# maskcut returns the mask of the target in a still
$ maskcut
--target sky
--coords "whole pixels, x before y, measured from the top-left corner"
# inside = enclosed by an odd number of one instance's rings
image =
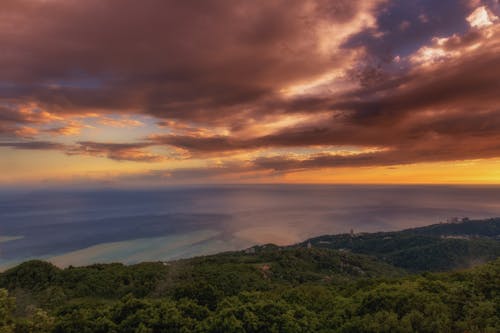
[[[151,186],[224,183],[412,183],[500,184],[500,4],[498,0],[251,0],[172,1],[168,0],[0,0],[0,7],[0,186],[99,185],[126,186]]]

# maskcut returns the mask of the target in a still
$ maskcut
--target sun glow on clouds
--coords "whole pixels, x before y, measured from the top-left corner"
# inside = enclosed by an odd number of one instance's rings
[[[460,36],[456,34],[449,37],[436,37],[432,38],[432,45],[428,46],[428,45],[422,47],[410,58],[411,62],[424,66],[428,66],[438,62],[442,62],[451,59],[460,57],[479,48],[486,43],[488,39],[492,37],[493,34],[499,30],[495,23],[499,18],[492,14],[484,5],[474,10],[466,19],[472,28],[479,29],[479,32],[484,38],[471,43],[462,42]],[[463,43],[462,47],[459,43]]]
[[[14,132],[16,136],[23,138],[32,138],[38,134],[40,132],[35,128],[26,126],[17,127],[19,128],[14,131]]]
[[[74,136],[79,135],[84,128],[93,128],[93,126],[83,124],[79,122],[73,120],[69,120],[59,127],[50,128],[45,130],[44,131],[44,132],[57,136]]]
[[[386,0],[370,0],[368,1],[362,1],[358,2],[358,8],[353,18],[349,22],[349,24],[345,24],[345,22],[331,21],[326,20],[317,26],[318,35],[320,36],[320,41],[318,44],[319,51],[328,56],[332,55],[332,50],[338,50],[340,45],[348,38],[354,34],[365,29],[375,29],[377,26],[377,20],[373,13],[376,7],[381,4],[387,2]],[[341,12],[343,7],[347,7],[344,1],[330,2],[330,4],[337,12]],[[356,54],[357,50],[350,50],[352,52]]]
[[[63,120],[63,117],[49,112],[45,110],[40,106],[35,103],[30,103],[26,104],[22,104],[18,106],[18,111],[27,121],[35,123],[49,123],[55,121]]]
[[[227,182],[500,182],[500,175],[486,167],[498,167],[500,131],[499,94],[500,8],[490,1],[462,1],[451,8],[428,2],[409,3],[386,0],[294,1],[235,1],[221,5],[219,1],[207,0],[201,8],[187,3],[152,0],[151,6],[143,6],[132,0],[107,0],[103,8],[101,0],[67,2],[63,1],[18,0],[1,12],[0,42],[8,52],[0,56],[0,150],[2,154],[0,183],[29,179],[33,181],[68,182],[89,178],[96,184],[108,180],[118,183],[151,184]],[[111,38],[114,42],[113,52],[108,48]],[[27,172],[34,163],[40,168]],[[116,15],[119,6],[126,14]]]
[[[254,138],[272,134],[278,131],[301,125],[302,126],[319,124],[332,118],[332,112],[323,112],[325,113],[305,114],[301,114],[281,115],[265,117],[264,121],[259,121],[251,122],[241,129],[235,130],[232,133],[228,131],[224,135],[233,135],[242,138]]]
[[[104,117],[98,120],[99,124],[108,126],[113,127],[123,128],[130,127],[137,127],[144,126],[145,124],[139,120],[127,118],[119,119],[115,119],[107,117]]]
[[[470,14],[466,19],[472,27],[477,28],[482,28],[490,26],[496,21],[498,20],[498,17],[492,14],[485,6],[480,6],[482,7],[479,7]]]
[[[466,163],[449,162],[427,163],[404,166],[388,167],[360,168],[356,169],[356,177],[352,178],[352,168],[345,168],[325,169],[293,172],[284,176],[286,182],[301,183],[331,183],[388,184],[496,184],[500,183],[500,159],[493,159],[491,160],[473,160]]]
[[[343,71],[338,69],[331,72],[324,74],[317,78],[309,81],[300,83],[281,89],[280,92],[286,97],[297,97],[297,96],[310,94],[311,95],[330,94],[334,91],[337,93],[350,88],[349,84],[344,80],[346,73]],[[341,81],[339,85],[338,81]]]

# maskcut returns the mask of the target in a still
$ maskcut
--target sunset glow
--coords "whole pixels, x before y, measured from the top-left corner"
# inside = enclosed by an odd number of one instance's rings
[[[179,1],[85,0],[3,0],[0,5],[0,186],[96,185],[129,186],[152,186],[217,183],[297,183],[500,184],[500,4],[496,1],[427,1],[399,2],[387,0],[353,1],[206,1],[194,3]]]

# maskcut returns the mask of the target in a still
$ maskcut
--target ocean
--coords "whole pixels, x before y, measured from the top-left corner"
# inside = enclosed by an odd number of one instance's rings
[[[144,189],[55,190],[17,191],[0,190],[0,270],[30,259],[45,259],[61,267],[110,262],[135,263],[143,261],[163,261],[241,249],[257,244],[273,243],[282,245],[295,243],[317,235],[337,233],[387,231],[396,230],[442,222],[452,217],[486,218],[500,216],[500,186],[406,186],[348,185],[229,185],[225,186],[183,187],[150,190]]]

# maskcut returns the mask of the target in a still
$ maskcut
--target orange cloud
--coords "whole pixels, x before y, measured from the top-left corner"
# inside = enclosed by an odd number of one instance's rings
[[[32,138],[38,134],[40,132],[35,128],[26,126],[22,126],[15,130],[14,133],[16,136],[26,138]]]
[[[119,144],[121,143],[101,143],[85,141],[86,142],[78,142],[78,146],[66,149],[66,153],[70,155],[87,155],[101,157],[106,157],[113,160],[122,161],[149,162],[160,162],[166,160],[167,157],[149,152],[144,150],[151,145],[147,143]]]
[[[138,120],[126,118],[122,119],[116,119],[104,117],[103,117],[98,120],[98,123],[107,126],[120,128],[133,127],[138,127],[146,125],[142,122]]]
[[[54,135],[71,136],[75,136],[79,134],[83,128],[91,128],[91,126],[82,124],[74,121],[70,121],[65,124],[66,125],[45,130],[43,131],[45,132]]]

